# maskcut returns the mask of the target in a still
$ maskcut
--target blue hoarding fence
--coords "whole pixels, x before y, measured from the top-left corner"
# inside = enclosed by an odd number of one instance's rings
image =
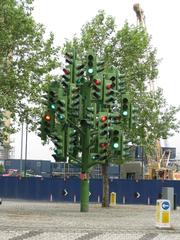
[[[29,200],[46,201],[57,201],[76,202],[80,202],[80,180],[77,178],[61,179],[63,178],[39,178],[31,177],[27,178],[21,177],[0,177],[0,197],[2,198],[25,199]],[[161,194],[162,190],[162,187],[173,187],[176,195],[176,201],[177,205],[180,205],[180,181],[163,180],[133,180],[113,179],[109,179],[109,185],[110,193],[115,191],[117,203],[122,204],[149,204],[154,205]],[[90,179],[90,196],[89,198],[90,202],[102,202],[102,179]]]

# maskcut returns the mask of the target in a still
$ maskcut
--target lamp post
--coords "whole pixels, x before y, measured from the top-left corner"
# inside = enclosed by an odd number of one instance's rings
[[[20,162],[20,175],[22,175],[22,166],[23,152],[23,143],[24,129],[24,124],[22,121],[21,130],[21,149]]]

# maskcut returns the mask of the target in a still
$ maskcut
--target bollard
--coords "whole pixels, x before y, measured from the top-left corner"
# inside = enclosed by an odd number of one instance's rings
[[[123,204],[125,204],[126,200],[125,196],[123,196]]]
[[[100,203],[100,196],[98,194],[98,203]]]
[[[76,203],[76,195],[74,195],[74,203]]]
[[[158,199],[156,203],[156,227],[158,228],[165,229],[169,229],[171,228],[170,221],[170,201],[166,199]]]
[[[174,195],[174,208],[172,209],[176,210],[177,208],[177,196],[175,192]]]
[[[52,202],[53,201],[52,194],[50,196],[50,202]]]
[[[158,199],[162,199],[162,193],[159,193],[158,195]]]
[[[116,193],[115,192],[111,192],[110,197],[110,204],[111,206],[115,206],[116,204]]]
[[[148,205],[150,205],[150,197],[148,197]]]

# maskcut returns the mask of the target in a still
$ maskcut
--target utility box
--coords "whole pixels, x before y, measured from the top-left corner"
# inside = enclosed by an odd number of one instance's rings
[[[164,229],[162,228],[167,229],[171,228],[170,221],[170,201],[166,199],[158,199],[156,205],[156,227],[159,228]]]
[[[175,209],[174,208],[174,188],[172,187],[162,187],[162,198],[165,199],[169,200],[170,202],[171,210]]]

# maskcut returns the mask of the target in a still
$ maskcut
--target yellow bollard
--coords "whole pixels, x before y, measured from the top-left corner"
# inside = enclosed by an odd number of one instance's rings
[[[111,192],[110,197],[110,204],[111,206],[115,206],[116,204],[116,193],[115,192]]]

